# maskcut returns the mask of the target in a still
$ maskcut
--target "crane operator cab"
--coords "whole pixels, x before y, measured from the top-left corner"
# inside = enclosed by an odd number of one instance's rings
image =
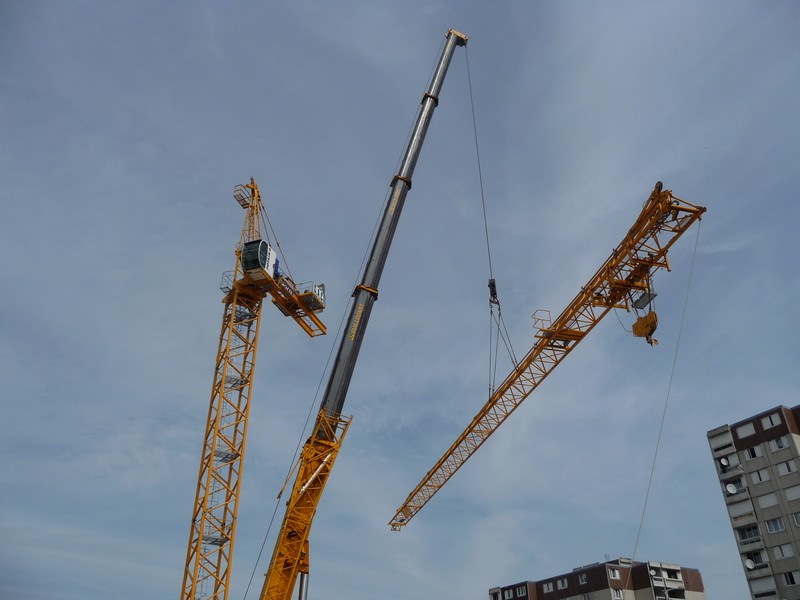
[[[259,239],[245,243],[241,251],[241,266],[245,277],[253,282],[255,286],[272,294],[277,307],[287,316],[294,316],[304,313],[320,313],[325,307],[325,285],[312,282],[306,282],[296,285],[290,277],[280,272],[278,256],[271,245],[264,240]]]
[[[280,276],[279,267],[279,262],[276,254],[272,247],[264,240],[254,240],[243,245],[241,256],[242,268],[245,274],[250,278],[254,280],[276,279]]]

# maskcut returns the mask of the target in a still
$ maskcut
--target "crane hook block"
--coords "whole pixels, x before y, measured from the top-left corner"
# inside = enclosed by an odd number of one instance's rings
[[[637,337],[645,337],[646,341],[651,345],[657,345],[659,342],[652,337],[657,328],[658,323],[657,314],[651,310],[645,315],[638,317],[632,327],[633,335]]]
[[[496,284],[495,279],[491,278],[488,283],[488,286],[490,294],[490,298],[489,302],[491,304],[500,305],[499,300],[497,294]]]

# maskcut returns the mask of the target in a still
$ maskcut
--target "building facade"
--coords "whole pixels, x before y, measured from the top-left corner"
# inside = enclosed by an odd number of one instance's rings
[[[800,405],[793,408],[780,406],[731,425],[720,426],[707,433],[710,449],[716,466],[722,492],[745,574],[747,578],[752,599],[800,600],[800,472],[800,427]]]
[[[640,562],[625,558],[620,558],[612,561],[575,568],[572,572],[537,581],[526,581],[489,590],[489,600],[666,600],[671,599],[706,600],[701,574],[697,569],[685,568],[675,564],[656,562]]]

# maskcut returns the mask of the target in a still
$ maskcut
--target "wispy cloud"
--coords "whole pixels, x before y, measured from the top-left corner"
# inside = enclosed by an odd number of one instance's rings
[[[798,69],[791,3],[775,3],[767,10],[724,4],[485,6],[479,3],[363,6],[347,2],[332,6],[260,5],[140,8],[85,4],[2,8],[0,146],[0,264],[5,280],[0,305],[0,447],[4,454],[1,593],[16,598],[159,598],[178,592],[221,313],[219,273],[231,268],[242,215],[229,190],[252,175],[260,183],[295,274],[328,284],[327,324],[334,330],[346,305],[376,217],[445,31],[452,26],[467,33],[493,262],[506,320],[518,355],[534,343],[529,315],[540,306],[558,314],[619,241],[658,179],[683,199],[707,206],[697,253],[688,238],[673,249],[673,270],[656,280],[662,344],[654,349],[638,342],[610,315],[503,426],[403,533],[393,535],[385,524],[399,503],[483,404],[488,394],[488,270],[464,52],[455,57],[420,159],[345,409],[355,419],[316,519],[312,540],[312,592],[330,598],[405,598],[435,593],[447,597],[482,597],[491,586],[547,576],[632,551],[681,322],[689,267],[696,266],[640,551],[641,559],[674,560],[702,570],[709,597],[740,597],[746,586],[706,446],[705,431],[791,399],[798,383],[790,334],[797,284],[796,187]],[[232,591],[242,595],[293,451],[318,386],[332,339],[310,340],[268,305],[262,327]]]

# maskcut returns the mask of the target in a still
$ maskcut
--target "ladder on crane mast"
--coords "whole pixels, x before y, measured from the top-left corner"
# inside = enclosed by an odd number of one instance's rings
[[[272,246],[262,235],[263,202],[257,185],[251,177],[250,183],[235,186],[233,197],[246,212],[233,271],[224,272],[220,286],[224,308],[207,421],[202,450],[180,600],[227,600],[236,528],[240,489],[263,298],[268,296],[283,314],[292,318],[311,338],[325,334],[327,329],[318,315],[325,307],[325,285],[311,282],[296,285],[290,276],[280,270],[279,260]]]

